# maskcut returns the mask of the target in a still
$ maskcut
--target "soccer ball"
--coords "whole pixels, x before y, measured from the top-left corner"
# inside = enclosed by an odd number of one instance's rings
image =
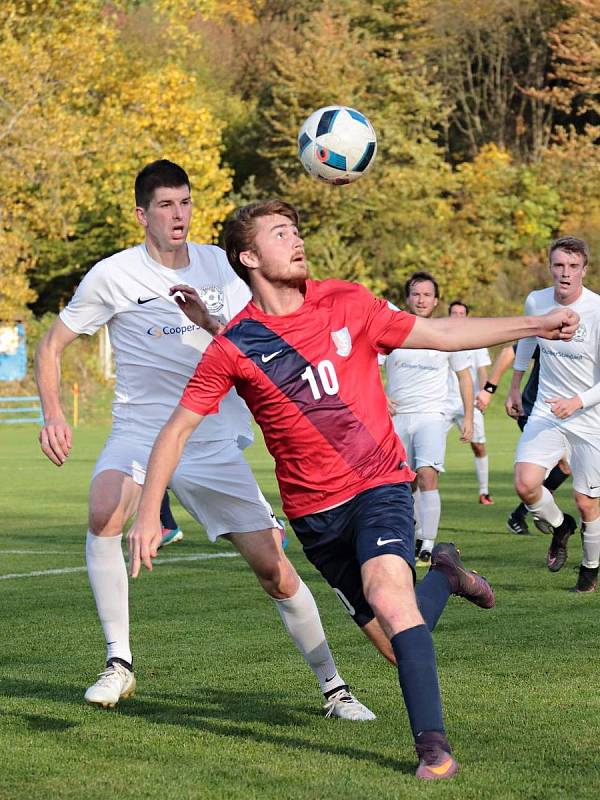
[[[328,106],[319,109],[310,115],[301,127],[298,137],[299,158],[304,167],[311,176],[328,183],[340,185],[351,183],[366,173],[373,164],[377,149],[376,134],[369,120],[361,113],[351,108],[342,106]]]

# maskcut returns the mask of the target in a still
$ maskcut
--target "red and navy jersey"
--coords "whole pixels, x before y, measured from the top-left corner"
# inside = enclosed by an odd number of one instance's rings
[[[295,312],[284,316],[267,315],[250,302],[210,344],[184,392],[180,405],[200,415],[216,413],[220,399],[234,386],[247,404],[263,432],[266,444],[274,459],[284,511],[290,519],[338,505],[366,489],[387,483],[410,481],[414,476],[407,464],[405,450],[394,431],[380,377],[377,355],[400,347],[414,326],[415,316],[394,309],[359,285],[339,280],[307,281],[304,304]]]

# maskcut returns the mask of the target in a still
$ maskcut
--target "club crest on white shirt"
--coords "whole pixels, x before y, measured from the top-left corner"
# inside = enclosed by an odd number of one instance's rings
[[[350,333],[347,327],[345,327],[337,331],[331,332],[331,337],[336,347],[337,354],[342,357],[347,357],[350,353],[352,349],[352,342]]]
[[[199,296],[206,306],[209,313],[212,314],[216,314],[224,308],[224,294],[222,289],[217,286],[213,285],[199,288],[198,291]]]
[[[577,329],[573,337],[573,341],[581,342],[586,340],[587,330],[585,324],[581,323]]]

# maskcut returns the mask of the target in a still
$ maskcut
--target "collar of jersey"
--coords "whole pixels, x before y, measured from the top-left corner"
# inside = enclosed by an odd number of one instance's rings
[[[295,311],[285,315],[271,315],[264,312],[256,306],[253,299],[249,302],[248,307],[250,312],[250,316],[254,319],[261,320],[267,320],[288,319],[300,316],[306,312],[310,301],[314,292],[314,281],[311,279],[306,279],[306,290],[303,304]]]

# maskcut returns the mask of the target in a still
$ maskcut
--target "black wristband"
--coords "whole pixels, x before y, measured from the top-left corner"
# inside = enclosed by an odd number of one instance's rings
[[[497,385],[492,383],[488,381],[484,386],[484,391],[489,392],[487,393],[493,394],[495,393],[497,389]]]

